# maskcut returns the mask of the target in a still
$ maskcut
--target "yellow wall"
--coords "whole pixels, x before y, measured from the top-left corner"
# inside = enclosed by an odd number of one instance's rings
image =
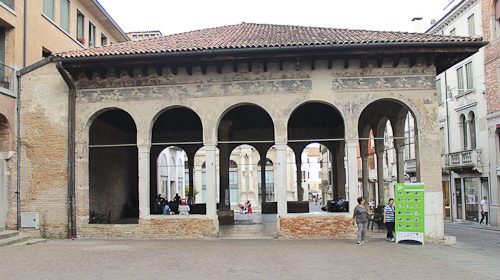
[[[101,22],[96,18],[104,16],[93,13],[85,8],[83,4],[89,5],[90,0],[70,0],[70,13],[69,32],[64,31],[60,26],[60,8],[61,0],[54,0],[55,4],[54,13],[54,21],[43,15],[43,0],[29,0],[28,3],[27,56],[26,66],[30,65],[42,59],[42,47],[54,53],[70,50],[80,49],[88,46],[89,37],[88,32],[89,21],[93,23],[96,27],[96,46],[100,46],[101,40],[101,33],[108,37],[108,42],[115,43],[125,40],[122,38],[117,38],[112,36],[110,29],[106,29],[103,22]],[[14,9],[12,10],[0,3],[0,25],[6,27],[6,64],[16,69],[23,68],[24,6],[24,0],[16,0]],[[85,18],[84,28],[85,32],[85,45],[79,43],[76,39],[76,19],[77,10],[84,14]]]

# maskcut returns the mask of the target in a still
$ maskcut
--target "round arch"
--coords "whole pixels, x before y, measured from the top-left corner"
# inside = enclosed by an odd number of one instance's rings
[[[0,152],[6,152],[12,150],[12,141],[11,126],[8,119],[2,114],[0,114]]]

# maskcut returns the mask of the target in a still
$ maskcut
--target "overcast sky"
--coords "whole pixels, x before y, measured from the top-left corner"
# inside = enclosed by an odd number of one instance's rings
[[[415,28],[411,20],[416,17],[422,17],[421,31],[425,31],[430,25],[431,19],[437,19],[443,15],[443,9],[450,0],[304,0],[300,1],[292,0],[252,0],[248,1],[226,0],[98,0],[101,4],[122,28],[125,32],[136,31],[159,30],[165,35],[211,27],[241,23],[241,22],[275,24],[285,24],[323,27],[414,32]]]

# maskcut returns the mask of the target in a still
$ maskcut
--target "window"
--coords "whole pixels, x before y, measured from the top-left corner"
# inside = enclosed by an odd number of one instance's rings
[[[43,3],[43,14],[49,18],[53,20],[54,20],[54,0],[44,0]]]
[[[463,95],[464,93],[464,85],[463,72],[463,67],[459,67],[457,70],[457,83],[458,91],[459,95]]]
[[[445,141],[444,132],[444,128],[440,128],[440,133],[441,149],[441,153],[442,155],[445,154]]]
[[[0,87],[4,87],[8,88],[4,82],[2,84],[2,81],[8,81],[8,77],[6,75],[5,66],[4,68],[5,60],[6,44],[5,39],[5,29],[4,27],[0,27],[0,75]]]
[[[450,31],[450,35],[452,35],[452,36],[456,35],[456,29],[454,28]]]
[[[107,37],[103,34],[101,34],[101,46],[105,46],[108,45],[108,41]]]
[[[476,131],[475,116],[473,112],[471,112],[469,116],[470,118],[470,147],[471,149],[475,149],[476,147]]]
[[[436,91],[438,99],[438,104],[441,105],[443,101],[443,98],[441,88],[441,81],[439,78],[436,82]]]
[[[96,40],[95,42],[96,36],[96,28],[90,21],[89,24],[89,33],[88,31],[89,37],[89,47],[95,47],[96,45],[95,46]]]
[[[460,118],[461,131],[462,137],[462,141],[463,145],[462,146],[463,150],[467,150],[468,145],[467,128],[467,124],[466,119],[464,115],[461,115]]]
[[[467,89],[473,89],[474,87],[473,81],[473,77],[472,62],[470,62],[465,65],[466,79],[467,85]]]
[[[469,36],[471,36],[475,35],[475,29],[474,14],[471,15],[471,16],[467,18],[468,26],[468,31]]]
[[[77,11],[77,39],[80,43],[85,44],[84,33],[84,24],[85,18],[83,14],[79,11]]]
[[[0,0],[1,3],[3,3],[11,9],[14,10],[14,0]]]
[[[60,7],[60,24],[61,28],[67,32],[69,32],[69,11],[70,5],[69,0],[61,0]]]

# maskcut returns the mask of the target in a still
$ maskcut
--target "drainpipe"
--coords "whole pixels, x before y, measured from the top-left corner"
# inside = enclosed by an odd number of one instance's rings
[[[17,125],[16,130],[16,149],[17,151],[16,166],[16,221],[17,225],[16,226],[17,231],[21,228],[20,205],[20,182],[21,178],[20,174],[21,166],[21,147],[20,124],[20,105],[21,89],[20,91],[21,85],[21,74],[18,72],[16,72],[17,85],[16,112],[16,121]]]
[[[27,5],[28,7],[27,2],[29,0],[24,0],[24,23],[23,30],[24,28],[23,37],[23,68],[26,67],[27,63],[27,30],[28,18],[27,11],[28,13]]]
[[[68,218],[68,238],[73,239],[76,235],[76,231],[75,220],[76,220],[74,208],[75,179],[75,126],[76,88],[73,80],[63,68],[61,61],[56,61],[56,67],[68,87],[68,160],[67,166],[68,176],[68,192],[67,196]]]

